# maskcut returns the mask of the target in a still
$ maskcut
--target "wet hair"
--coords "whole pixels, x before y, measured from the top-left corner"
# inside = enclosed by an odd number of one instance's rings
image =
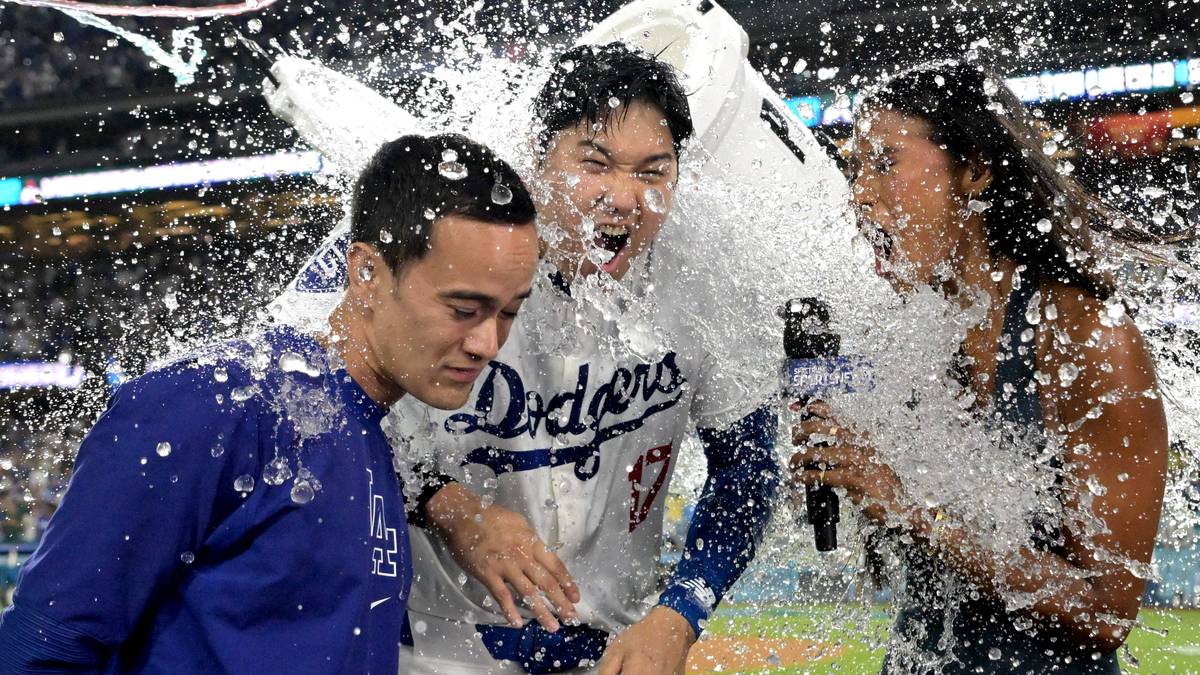
[[[429,136],[406,135],[384,144],[375,154],[357,180],[353,192],[351,233],[352,241],[370,244],[377,249],[393,272],[398,272],[406,263],[420,259],[428,252],[434,224],[439,218],[455,215],[490,223],[520,226],[532,224],[535,216],[534,204],[523,182],[513,169],[486,147],[456,133]]]
[[[544,155],[554,134],[583,122],[590,125],[611,123],[615,114],[626,114],[631,103],[642,102],[656,106],[664,115],[675,152],[678,157],[683,143],[693,135],[694,129],[687,97],[672,66],[646,53],[633,51],[623,43],[614,42],[600,46],[586,45],[571,48],[558,58],[547,81],[534,101],[534,115],[540,125],[538,140],[540,152]],[[618,105],[612,106],[614,98]]]
[[[933,129],[931,139],[960,162],[987,165],[993,177],[990,184],[976,199],[991,204],[984,214],[987,239],[993,256],[1006,255],[1031,269],[1106,299],[1117,289],[1113,272],[1100,262],[1106,243],[1154,244],[1160,242],[1143,227],[1091,193],[1071,177],[1060,171],[1052,158],[1044,153],[1042,136],[1031,115],[1001,77],[974,62],[939,61],[904,70],[865,92],[860,109],[867,117],[874,112],[888,110],[925,120]],[[1052,224],[1048,233],[1038,229],[1038,222],[1044,219]]]

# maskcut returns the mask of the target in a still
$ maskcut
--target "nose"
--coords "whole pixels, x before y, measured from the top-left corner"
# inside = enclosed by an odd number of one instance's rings
[[[464,350],[475,360],[490,361],[497,356],[501,340],[499,332],[499,322],[496,317],[492,316],[473,327],[466,336],[463,343]]]
[[[620,172],[613,172],[606,181],[601,206],[606,211],[621,218],[632,216],[639,212],[640,201],[638,189],[638,182]]]

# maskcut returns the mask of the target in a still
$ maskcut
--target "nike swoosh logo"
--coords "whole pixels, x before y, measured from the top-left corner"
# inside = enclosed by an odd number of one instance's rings
[[[373,609],[382,604],[392,599],[393,597],[390,596],[374,601],[370,604],[370,609]]]

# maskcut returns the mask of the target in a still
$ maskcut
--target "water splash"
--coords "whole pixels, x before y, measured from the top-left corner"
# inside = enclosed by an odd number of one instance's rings
[[[104,30],[124,39],[139,49],[150,58],[169,70],[175,78],[178,86],[185,86],[193,83],[201,62],[207,54],[202,42],[196,34],[197,25],[172,31],[172,44],[169,52],[156,42],[143,35],[116,25],[111,22],[92,13],[63,6],[55,7],[83,24]]]

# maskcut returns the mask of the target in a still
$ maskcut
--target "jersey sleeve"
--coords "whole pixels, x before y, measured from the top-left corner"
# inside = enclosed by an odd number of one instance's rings
[[[690,414],[697,427],[704,429],[721,429],[741,420],[756,410],[767,405],[776,397],[779,387],[777,381],[761,381],[751,385],[745,377],[737,377],[722,366],[715,357],[707,354],[700,363],[695,392],[692,398]]]
[[[115,650],[129,638],[157,596],[167,592],[188,565],[202,558],[205,535],[225,518],[236,517],[239,500],[233,481],[244,472],[257,476],[260,431],[254,401],[230,402],[226,386],[223,402],[218,402],[211,368],[175,367],[147,375],[121,386],[105,412],[81,444],[70,483],[37,549],[21,571],[13,603],[0,618],[0,672],[99,670]]]
[[[774,456],[774,441],[777,429],[777,416],[765,407],[722,429],[698,428],[708,465],[708,478],[699,498],[687,536],[683,557],[657,603],[669,607],[686,617],[698,637],[710,614],[752,559],[771,515],[773,502],[780,479],[780,471]]]

